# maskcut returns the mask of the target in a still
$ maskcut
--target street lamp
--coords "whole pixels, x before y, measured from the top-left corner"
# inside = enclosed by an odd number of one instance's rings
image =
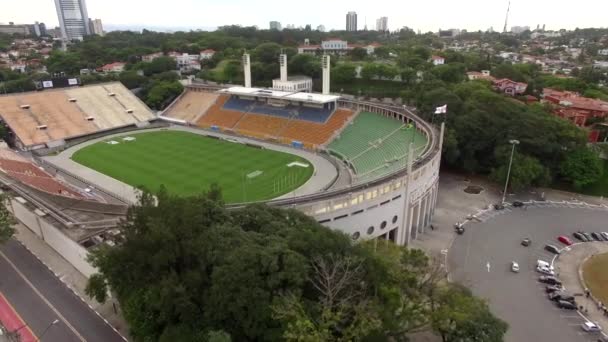
[[[515,146],[519,144],[521,142],[520,141],[513,139],[514,140],[509,140],[509,142],[512,146],[511,154],[510,159],[507,176],[501,204],[504,204],[506,197],[509,180],[512,165],[515,148]]]
[[[45,329],[38,340],[38,341],[42,341],[42,339],[50,328],[54,325],[58,324],[60,320],[56,319],[50,323]]]

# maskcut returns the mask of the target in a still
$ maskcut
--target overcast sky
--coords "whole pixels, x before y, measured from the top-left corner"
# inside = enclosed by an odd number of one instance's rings
[[[266,29],[270,20],[278,20],[284,27],[288,24],[303,25],[310,24],[314,27],[322,24],[328,29],[344,29],[346,11],[356,11],[359,16],[359,28],[362,29],[366,19],[369,29],[374,27],[376,18],[387,15],[390,30],[406,26],[424,31],[435,31],[439,29],[456,28],[472,30],[485,30],[490,27],[502,31],[508,0],[355,0],[308,0],[300,1],[276,0],[86,0],[90,18],[101,18],[105,26],[114,25],[160,27],[178,27],[209,28],[230,24],[239,24],[245,26],[255,25]],[[509,27],[516,25],[535,28],[537,24],[546,24],[548,29],[587,27],[608,27],[608,0],[512,0]],[[49,28],[57,25],[57,16],[53,0],[1,0],[0,23],[32,23],[36,21],[45,22]]]

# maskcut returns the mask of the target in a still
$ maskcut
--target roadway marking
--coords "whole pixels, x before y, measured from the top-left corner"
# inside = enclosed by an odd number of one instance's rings
[[[0,256],[8,262],[9,264],[15,271],[28,285],[47,305],[66,325],[82,342],[86,342],[86,340],[69,322],[38,290],[16,266],[4,253],[0,251]]]

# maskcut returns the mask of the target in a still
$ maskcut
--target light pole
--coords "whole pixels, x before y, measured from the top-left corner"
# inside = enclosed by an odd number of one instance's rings
[[[60,320],[56,319],[50,323],[45,329],[38,340],[38,341],[42,341],[42,339],[50,328],[54,325],[58,324]]]
[[[521,143],[517,140],[513,139],[514,140],[509,140],[509,142],[512,146],[510,160],[504,190],[501,204],[505,205],[504,204],[506,197],[509,180],[512,165],[515,148],[515,146]]]

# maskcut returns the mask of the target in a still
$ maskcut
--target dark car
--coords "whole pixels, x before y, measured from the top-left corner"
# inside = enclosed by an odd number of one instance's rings
[[[574,234],[573,232],[573,236],[577,239],[583,242],[587,242],[588,241],[586,237],[581,233],[579,232],[575,232]]]
[[[499,203],[500,204],[494,204],[494,209],[497,210],[501,210],[505,209],[504,205]]]
[[[547,285],[545,289],[546,293],[552,293],[557,292],[562,290],[562,287],[558,285]]]
[[[514,201],[512,204],[513,207],[523,207],[524,205],[524,203],[520,201]]]
[[[601,235],[595,232],[592,232],[591,235],[594,240],[599,241],[603,241],[603,238],[600,236]]]
[[[555,291],[557,292],[550,293],[548,296],[550,300],[557,301],[563,301],[574,302],[575,300],[574,296],[571,295],[567,293],[560,291]]]
[[[524,238],[521,243],[522,246],[526,246],[526,247],[530,245],[531,243],[531,239],[529,238]]]
[[[557,285],[561,286],[562,285],[561,281],[556,278],[552,276],[541,276],[540,275],[539,280],[541,283],[545,283],[551,285]]]
[[[577,306],[576,303],[568,302],[570,301],[563,301],[559,300],[561,301],[557,301],[557,306],[562,309],[573,310],[577,310]]]
[[[549,244],[547,245],[545,245],[544,249],[549,252],[556,254],[560,254],[560,250],[556,246]]]

